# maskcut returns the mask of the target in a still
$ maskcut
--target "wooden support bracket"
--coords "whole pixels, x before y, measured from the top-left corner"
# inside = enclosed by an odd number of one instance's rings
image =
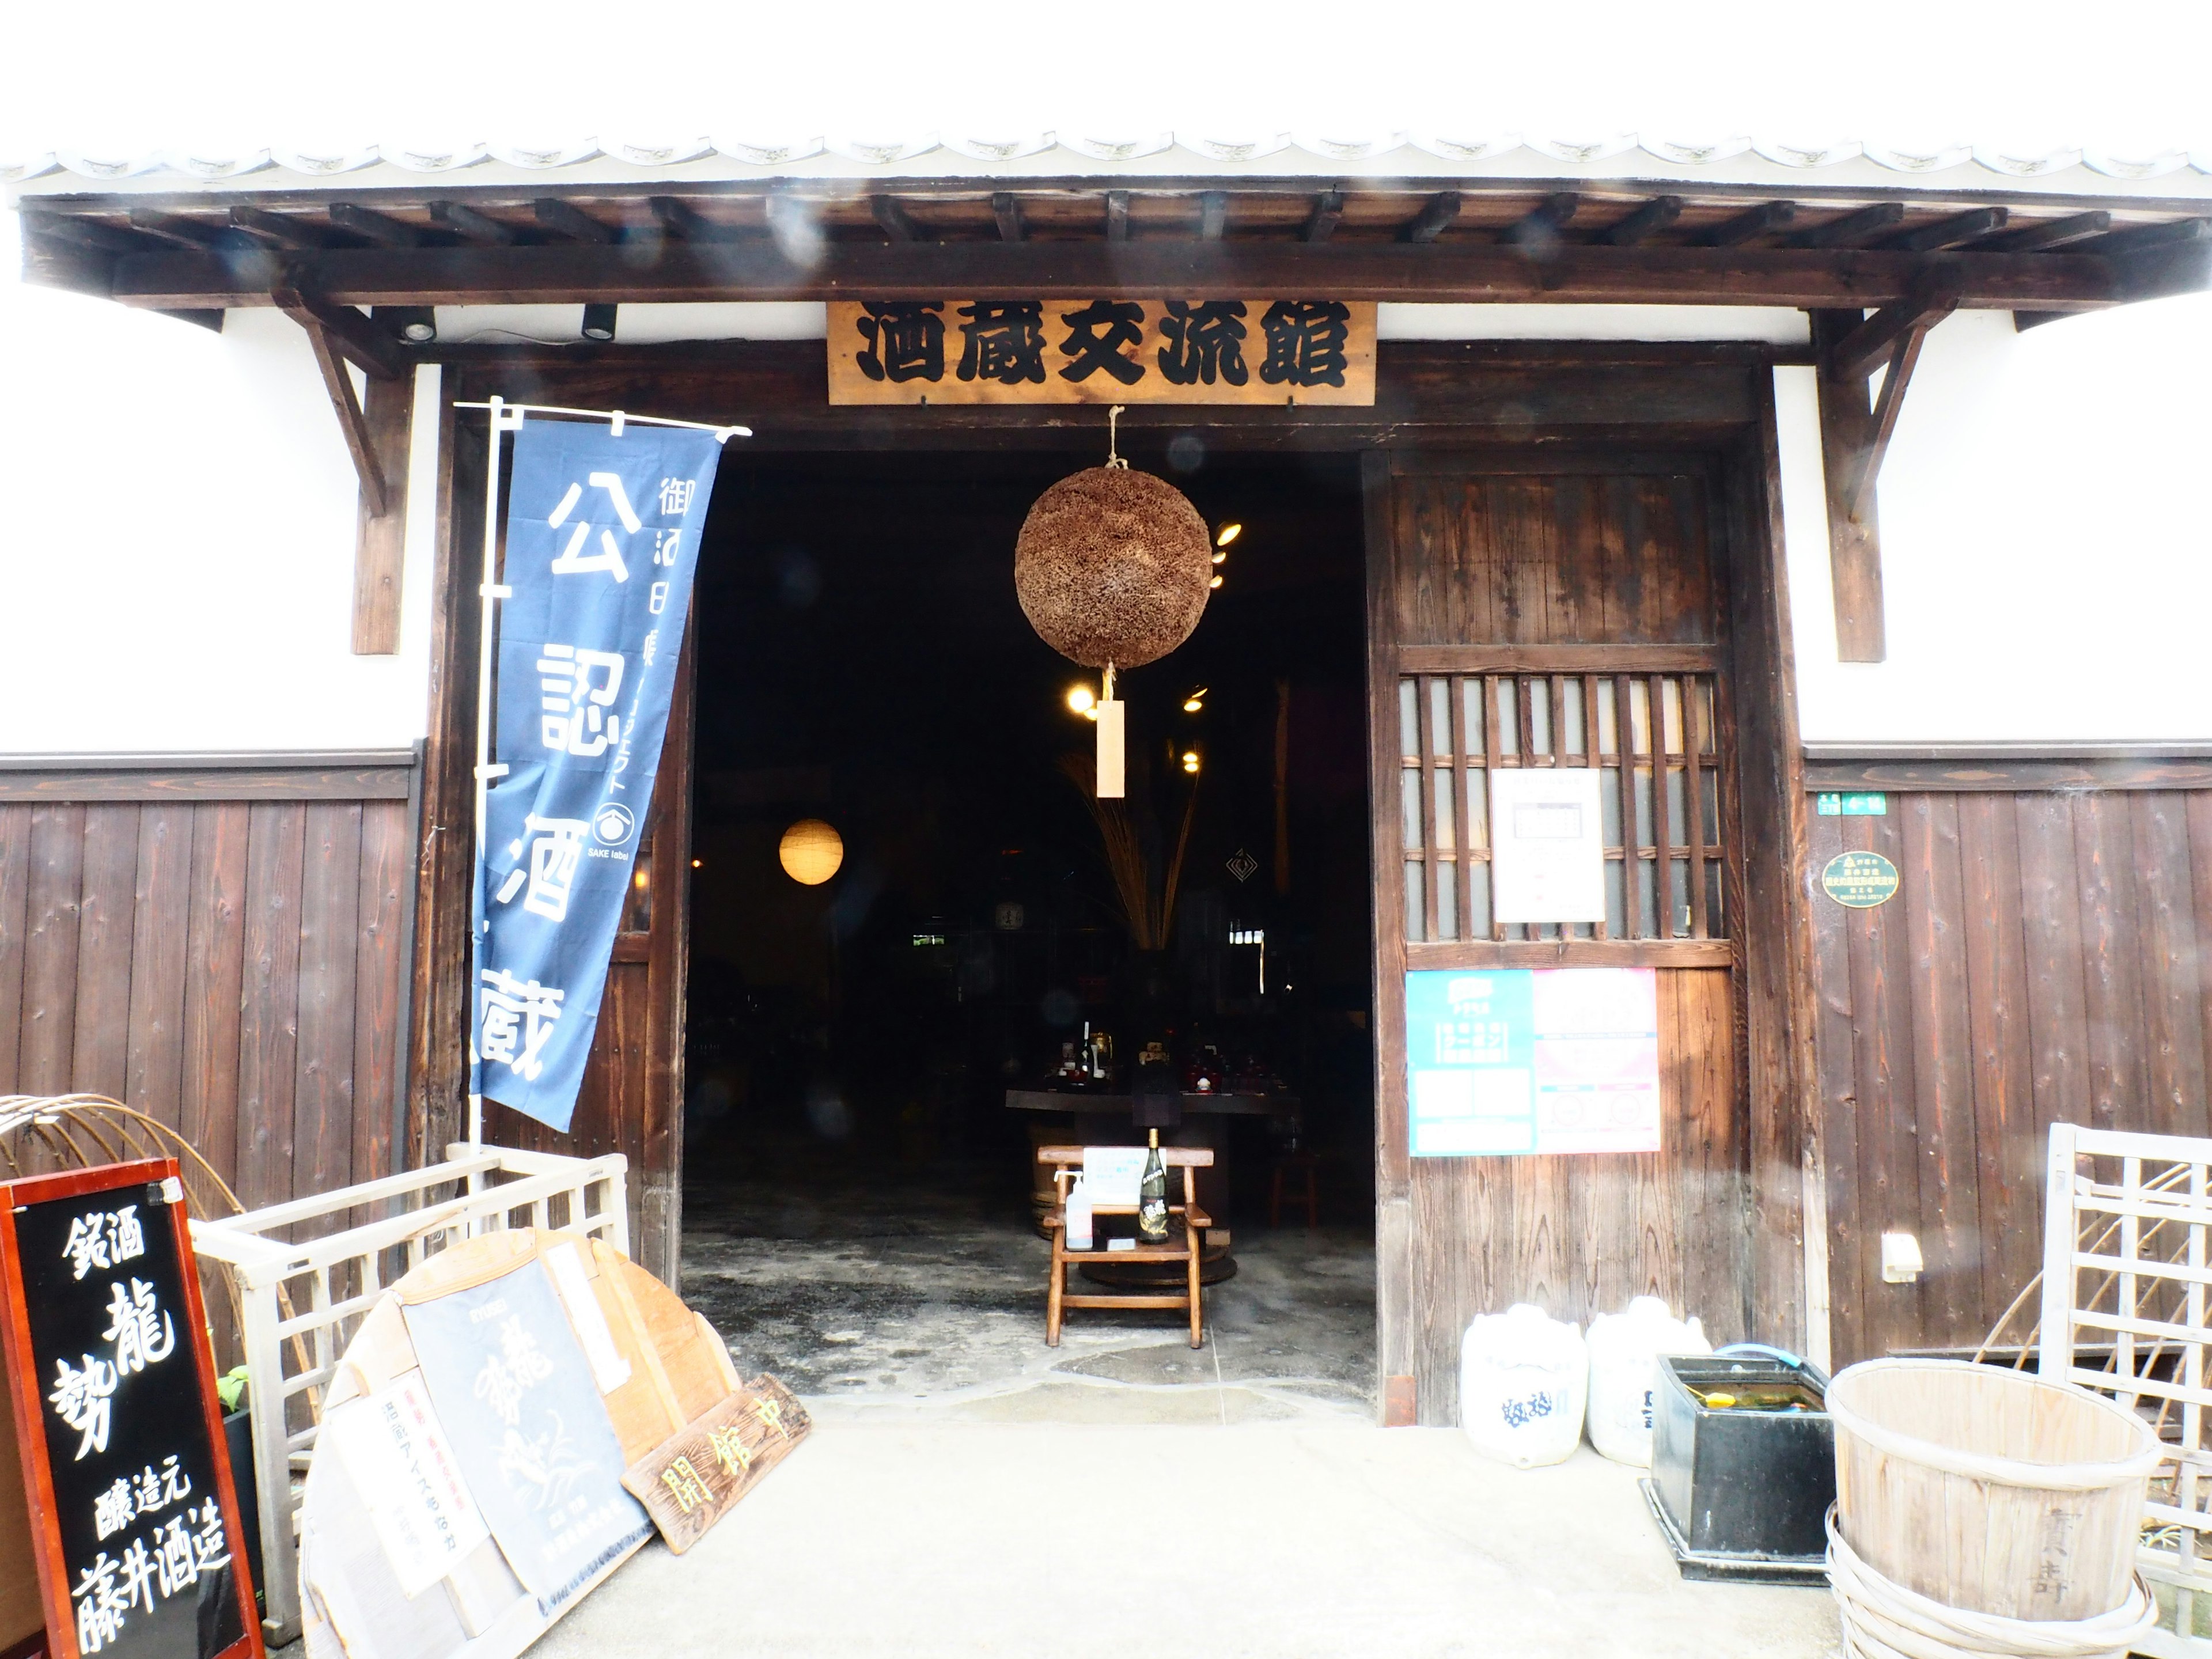
[[[1831,569],[1838,659],[1849,662],[1879,662],[1887,655],[1879,526],[1875,510],[1875,485],[1926,333],[1960,304],[1958,283],[1947,267],[1933,267],[1906,296],[1869,316],[1854,311],[1815,311],[1813,315],[1831,551]],[[1866,382],[1875,366],[1885,360],[1889,366],[1878,401],[1870,398]]]
[[[410,445],[414,380],[409,354],[370,318],[350,307],[333,307],[304,295],[296,287],[281,286],[271,293],[277,306],[299,322],[309,339],[360,483],[351,648],[356,654],[391,654],[398,651],[408,462]],[[361,363],[367,379],[367,400],[358,396],[347,366],[349,360]]]

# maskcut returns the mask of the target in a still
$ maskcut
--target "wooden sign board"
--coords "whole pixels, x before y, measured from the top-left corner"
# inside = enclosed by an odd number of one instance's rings
[[[1115,298],[833,301],[828,305],[829,399],[831,404],[1372,404],[1376,399],[1376,303],[1323,300]]]
[[[0,1493],[0,1509],[27,1500],[45,1653],[52,1659],[259,1659],[263,1649],[193,1255],[176,1161],[161,1158],[0,1183],[0,1349],[4,1351],[12,1443],[0,1465],[20,1461],[21,1481]],[[5,1640],[20,1637],[20,1608],[0,1607]]]
[[[644,1504],[672,1553],[684,1553],[758,1483],[811,1429],[808,1414],[781,1381],[765,1374],[744,1386],[634,1463],[623,1476],[623,1484]]]

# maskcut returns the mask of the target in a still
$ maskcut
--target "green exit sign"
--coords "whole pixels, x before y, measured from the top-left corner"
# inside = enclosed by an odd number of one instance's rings
[[[1816,794],[1816,815],[1828,817],[1850,816],[1887,816],[1887,795],[1881,793],[1820,793]]]

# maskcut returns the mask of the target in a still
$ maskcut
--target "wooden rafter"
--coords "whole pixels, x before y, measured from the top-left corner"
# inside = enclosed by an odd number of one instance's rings
[[[1886,248],[1911,252],[1934,252],[1970,243],[2004,228],[2010,219],[2008,209],[1999,206],[1977,209],[1948,216],[1889,238],[1881,245]]]
[[[913,243],[923,240],[917,226],[904,205],[895,197],[886,194],[876,194],[870,198],[872,216],[887,239],[894,243]]]
[[[1526,246],[1547,246],[1557,242],[1560,228],[1575,216],[1582,198],[1574,192],[1557,192],[1547,197],[1543,202],[1502,233],[1499,240],[1504,243]]]
[[[707,224],[680,202],[661,210],[670,237],[648,253],[635,244],[346,249],[288,256],[268,252],[113,251],[109,294],[123,302],[156,309],[263,306],[286,264],[299,264],[309,291],[355,306],[939,297],[1024,298],[1042,292],[1301,292],[1352,300],[1514,302],[1538,295],[1556,303],[1719,303],[1845,309],[1885,305],[1907,294],[1929,262],[1925,257],[1875,250],[1612,246],[1561,241],[1536,270],[1522,250],[1482,241],[1413,244],[1148,239],[1140,242],[823,243],[811,258],[796,258],[773,239]],[[2093,309],[2203,285],[2191,262],[2204,245],[2186,241],[2135,257],[2165,262],[2142,281],[2130,262],[2080,253],[1992,254],[1966,251],[1936,257],[1958,276],[1963,306],[2036,312]]]
[[[1433,243],[1460,215],[1463,199],[1461,192],[1448,191],[1432,196],[1416,216],[1402,228],[1401,238],[1405,242],[1416,245]]]
[[[571,240],[587,244],[611,245],[618,240],[616,229],[589,216],[568,201],[552,198],[540,198],[532,204],[533,216],[542,227]]]
[[[1796,203],[1778,200],[1760,203],[1711,228],[1701,240],[1705,246],[1720,248],[1737,246],[1790,223],[1796,215]]]
[[[386,380],[400,379],[412,365],[407,349],[371,319],[349,306],[331,303],[317,296],[293,275],[272,287],[270,301],[301,323],[329,335],[338,350],[371,378]]]
[[[1333,188],[1316,196],[1308,218],[1301,231],[1301,240],[1310,243],[1326,243],[1333,234],[1342,216],[1344,209],[1344,191]]]
[[[1962,294],[1954,271],[1939,265],[1924,274],[1905,296],[1879,310],[1848,332],[1823,355],[1823,370],[1838,380],[1865,377],[1906,333],[1925,329],[1958,308]]]
[[[1827,222],[1796,234],[1786,239],[1785,246],[1810,248],[1859,246],[1889,232],[1903,221],[1905,210],[1902,203],[1888,202],[1873,204]]]
[[[379,211],[346,202],[331,204],[327,213],[332,222],[378,245],[395,248],[414,248],[424,246],[425,235],[420,228]]]
[[[1596,235],[1599,244],[1620,247],[1631,247],[1672,225],[1680,216],[1685,202],[1678,196],[1661,196],[1645,203]]]
[[[279,214],[252,205],[235,205],[228,210],[231,225],[279,249],[313,252],[343,246],[343,240],[325,228],[295,215]]]
[[[441,202],[432,205],[432,216],[468,241],[491,246],[512,246],[519,240],[514,228],[459,202]]]

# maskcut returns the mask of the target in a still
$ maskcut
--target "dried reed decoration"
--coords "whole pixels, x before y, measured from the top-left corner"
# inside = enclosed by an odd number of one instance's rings
[[[1149,865],[1125,800],[1099,799],[1096,788],[1096,763],[1091,756],[1070,752],[1060,757],[1061,769],[1079,789],[1099,830],[1107,862],[1134,948],[1147,951],[1164,949],[1170,937],[1181,877],[1194,817],[1199,778],[1193,776],[1173,854],[1159,890],[1155,895]]]

